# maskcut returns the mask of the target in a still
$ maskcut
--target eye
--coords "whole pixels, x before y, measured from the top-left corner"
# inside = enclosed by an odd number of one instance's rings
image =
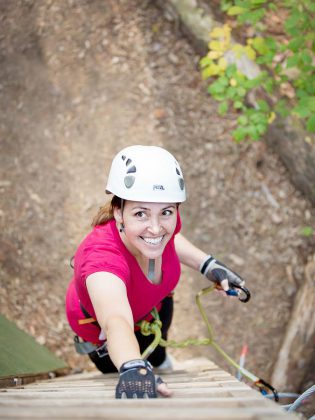
[[[144,219],[146,217],[146,213],[143,211],[139,211],[135,213],[135,215],[137,218]]]
[[[164,216],[171,216],[173,213],[173,211],[169,209],[167,209],[163,211],[162,214]]]

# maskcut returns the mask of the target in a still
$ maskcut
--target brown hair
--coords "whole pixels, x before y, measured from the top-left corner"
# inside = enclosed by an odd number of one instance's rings
[[[114,207],[121,208],[121,199],[118,197],[114,195],[111,200],[111,201],[107,202],[104,206],[100,207],[97,214],[95,216],[92,221],[92,226],[101,225],[105,224],[114,218]]]

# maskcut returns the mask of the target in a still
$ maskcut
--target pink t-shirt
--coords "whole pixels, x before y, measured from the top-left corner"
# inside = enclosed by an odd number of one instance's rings
[[[173,236],[164,249],[162,260],[162,280],[160,284],[153,284],[147,279],[133,255],[127,249],[120,238],[114,219],[103,225],[99,225],[94,228],[81,243],[75,255],[74,274],[67,291],[66,302],[66,311],[69,323],[74,332],[85,340],[95,343],[102,343],[99,339],[100,330],[98,326],[91,324],[80,325],[78,321],[85,318],[80,306],[80,302],[88,313],[95,318],[95,312],[86,287],[86,280],[89,275],[99,271],[109,272],[117,276],[125,283],[129,302],[135,323],[147,317],[153,307],[157,306],[169,293],[173,291],[179,280],[180,274],[180,262],[175,250],[174,235],[181,230],[181,221],[178,213],[177,225]]]

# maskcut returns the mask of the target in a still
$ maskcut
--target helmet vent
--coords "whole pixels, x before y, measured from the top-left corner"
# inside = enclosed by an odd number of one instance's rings
[[[126,162],[126,166],[129,166],[127,165],[131,164],[132,160],[128,158]]]
[[[177,167],[176,169],[176,173],[179,175],[181,175],[179,170],[178,169]]]
[[[179,185],[181,190],[184,190],[185,184],[184,183],[184,179],[183,178],[179,178],[178,181],[179,181]]]
[[[131,188],[133,185],[135,181],[135,177],[133,176],[126,176],[124,179],[124,181],[126,188]]]
[[[131,173],[135,173],[136,172],[136,168],[137,167],[133,166],[132,167],[128,169],[127,174]]]
[[[127,158],[125,157],[127,156],[123,155],[121,157],[123,161]]]

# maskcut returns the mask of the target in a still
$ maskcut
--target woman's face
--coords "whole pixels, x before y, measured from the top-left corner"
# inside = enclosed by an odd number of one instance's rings
[[[121,234],[121,238],[128,249],[134,256],[140,256],[150,259],[156,259],[162,255],[166,245],[173,235],[177,221],[177,205],[174,203],[149,203],[129,201],[124,201],[123,214],[120,209],[114,209],[114,215],[119,229],[122,222],[124,225],[124,230]]]

